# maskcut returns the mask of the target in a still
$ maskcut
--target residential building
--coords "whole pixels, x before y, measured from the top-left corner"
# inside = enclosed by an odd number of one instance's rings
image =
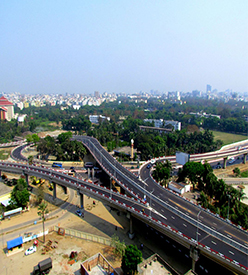
[[[5,120],[5,119],[9,121],[13,118],[14,118],[14,104],[9,101],[4,97],[2,97],[4,96],[0,97],[0,118],[1,120]]]

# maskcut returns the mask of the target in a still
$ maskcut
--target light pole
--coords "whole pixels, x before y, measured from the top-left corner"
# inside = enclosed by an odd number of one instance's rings
[[[154,192],[154,188],[150,194],[150,217],[151,219],[151,215],[152,201],[152,193]]]
[[[198,245],[198,236],[199,232],[198,234],[199,220],[200,214],[202,210],[200,210],[197,215],[197,228],[196,235],[197,247]]]

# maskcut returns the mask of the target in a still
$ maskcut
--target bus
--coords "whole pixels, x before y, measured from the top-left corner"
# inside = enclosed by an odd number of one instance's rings
[[[52,165],[52,167],[58,168],[62,168],[62,163],[60,163],[54,162]]]

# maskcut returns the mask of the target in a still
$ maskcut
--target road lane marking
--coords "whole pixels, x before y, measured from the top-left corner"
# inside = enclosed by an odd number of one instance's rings
[[[230,251],[228,252],[233,255],[234,255],[234,252]]]
[[[185,225],[184,223],[183,226],[187,227],[186,223]]]
[[[175,219],[175,217],[173,216],[170,217],[173,219]]]
[[[229,234],[231,238],[231,236],[238,239],[243,242],[247,245],[248,245],[248,241],[244,241],[246,240],[240,238],[233,234],[225,230],[224,231],[228,236]]]
[[[192,211],[191,211],[187,208],[183,207],[179,204],[174,202],[173,200],[169,199],[168,198],[169,201],[176,205],[180,208],[186,210],[184,211],[192,213]]]
[[[211,241],[215,246],[216,244],[216,242],[212,241]]]

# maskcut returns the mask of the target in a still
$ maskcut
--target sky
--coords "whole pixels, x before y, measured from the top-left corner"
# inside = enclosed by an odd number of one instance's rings
[[[40,0],[0,0],[0,92],[9,93],[15,92],[28,94],[73,93],[87,94],[95,91],[111,93],[136,93],[143,91],[157,90],[161,92],[174,91],[182,91],[189,92],[193,90],[206,91],[206,85],[210,84],[214,90],[223,91],[228,89],[240,93],[248,92],[248,0],[138,0]]]

